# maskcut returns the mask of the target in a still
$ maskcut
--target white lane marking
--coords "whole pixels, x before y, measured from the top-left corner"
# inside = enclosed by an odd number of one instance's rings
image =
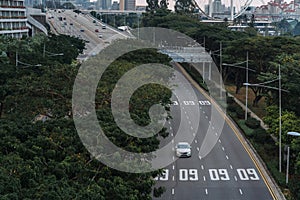
[[[205,115],[205,111],[201,111],[204,113]]]
[[[172,167],[173,171],[175,169],[175,165],[173,165]]]
[[[173,175],[172,180],[175,181],[175,177]]]
[[[170,127],[170,130],[172,130],[172,127]]]
[[[216,131],[215,135],[217,136],[218,134]]]
[[[191,130],[193,130],[193,127],[191,127]]]
[[[204,166],[202,165],[201,164],[201,169],[204,170]]]
[[[195,140],[195,143],[197,143],[197,140]]]
[[[201,109],[202,109],[201,105],[200,108]]]
[[[172,190],[172,195],[174,195],[175,191],[173,187]]]
[[[212,127],[213,131],[215,129],[213,125]]]
[[[174,139],[172,139],[172,143],[174,143]]]
[[[199,157],[200,161],[202,159],[200,155]]]
[[[221,140],[219,138],[218,142],[221,143]]]
[[[197,147],[197,151],[200,151],[199,147]]]
[[[189,117],[190,116],[186,115],[186,118],[189,119]]]
[[[226,154],[226,159],[230,159],[229,158]]]
[[[174,135],[172,132],[171,134],[172,138]]]
[[[183,111],[184,109],[184,107],[182,106]],[[186,112],[185,111],[185,113],[186,113]]]
[[[239,189],[240,194],[243,195],[243,193],[241,189]]]
[[[232,165],[230,165],[230,168],[233,169]]]
[[[206,187],[205,192],[207,196],[208,192],[207,188]]]
[[[235,181],[237,181],[237,177],[235,175],[234,177]]]
[[[175,157],[173,155],[173,160],[175,160]]]
[[[171,121],[168,121],[169,124],[171,124]]]
[[[207,122],[210,124],[211,124],[211,121]]]
[[[203,180],[206,181],[206,177],[204,176],[203,175]]]
[[[225,149],[222,145],[222,150],[225,151]]]
[[[208,119],[208,116],[205,116],[206,119]]]
[[[194,138],[196,134],[194,132],[193,134]]]
[[[174,147],[172,147],[172,151],[175,151]]]
[[[188,121],[189,124],[191,124],[191,121]]]

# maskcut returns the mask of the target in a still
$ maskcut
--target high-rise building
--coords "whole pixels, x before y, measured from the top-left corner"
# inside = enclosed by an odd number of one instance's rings
[[[110,0],[100,0],[102,1],[102,5],[101,6],[103,10],[110,10],[111,9],[112,1]]]
[[[119,10],[123,11],[125,9],[124,0],[120,0],[119,5]]]
[[[125,10],[135,10],[136,4],[136,0],[125,0]]]
[[[26,25],[27,19],[26,12],[26,8],[24,5],[24,0],[0,0],[0,35],[7,35],[13,37],[20,38],[23,36],[28,36],[28,28]]]
[[[111,8],[111,10],[119,10],[119,3],[117,1],[113,1]]]

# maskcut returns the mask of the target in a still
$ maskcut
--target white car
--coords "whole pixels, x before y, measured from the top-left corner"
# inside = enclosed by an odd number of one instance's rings
[[[191,151],[191,147],[189,143],[185,142],[179,142],[176,146],[176,156],[179,157],[191,157],[192,152]]]

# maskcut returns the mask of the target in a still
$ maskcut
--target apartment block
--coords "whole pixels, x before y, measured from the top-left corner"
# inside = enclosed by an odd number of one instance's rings
[[[27,23],[26,8],[24,4],[24,0],[0,0],[0,35],[6,35],[17,38],[21,38],[23,36],[28,36],[28,31]]]

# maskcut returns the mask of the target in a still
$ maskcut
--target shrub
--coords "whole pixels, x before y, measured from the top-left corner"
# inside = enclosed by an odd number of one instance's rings
[[[245,123],[249,128],[256,129],[260,127],[260,121],[256,119],[251,117],[252,118],[248,118]]]
[[[235,102],[233,97],[227,97],[227,104],[233,104]]]
[[[228,104],[227,111],[230,112],[236,112],[237,105],[231,104],[229,106]]]
[[[236,111],[235,111],[237,115],[237,116],[239,119],[243,119],[245,117],[245,113],[243,109],[242,108],[238,106],[237,108],[236,106]]]
[[[265,144],[268,140],[268,142],[272,142],[269,140],[272,140],[270,135],[263,129],[262,128],[258,128],[257,130],[256,128],[253,134],[253,139],[256,140],[254,141],[258,143]]]

